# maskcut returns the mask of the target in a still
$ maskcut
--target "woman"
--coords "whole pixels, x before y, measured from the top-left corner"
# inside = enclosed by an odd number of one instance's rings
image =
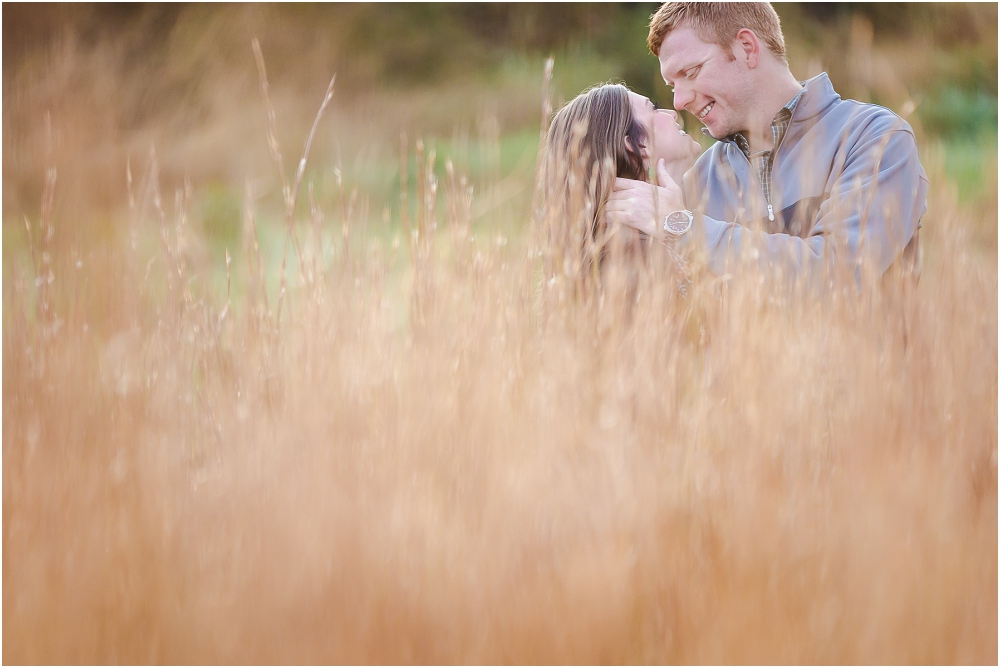
[[[700,153],[702,148],[679,127],[674,110],[660,110],[648,99],[619,84],[603,84],[585,91],[558,111],[551,122],[539,176],[542,205],[540,214],[548,232],[549,251],[547,273],[551,277],[559,273],[599,279],[599,268],[616,246],[629,258],[643,251],[638,236],[623,238],[628,233],[619,228],[606,230],[603,211],[616,177],[648,181],[651,168],[662,158],[669,174],[678,183]]]

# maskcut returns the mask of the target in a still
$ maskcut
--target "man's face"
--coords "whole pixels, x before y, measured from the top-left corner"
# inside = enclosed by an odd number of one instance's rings
[[[739,51],[725,50],[713,43],[703,41],[692,28],[681,26],[668,33],[661,46],[659,57],[661,75],[666,83],[673,88],[675,109],[687,111],[701,120],[713,138],[719,139],[739,131],[747,130],[747,120],[752,101],[752,82],[745,58],[733,57]]]

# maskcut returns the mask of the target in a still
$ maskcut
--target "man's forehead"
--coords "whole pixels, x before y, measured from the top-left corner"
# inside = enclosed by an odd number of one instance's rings
[[[662,42],[659,54],[662,74],[672,74],[677,73],[690,66],[711,56],[719,47],[713,43],[707,42],[701,39],[694,30],[686,26],[682,26],[670,31]]]

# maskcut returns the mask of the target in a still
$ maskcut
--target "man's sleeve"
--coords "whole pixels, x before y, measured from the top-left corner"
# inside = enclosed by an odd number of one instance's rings
[[[702,246],[709,269],[718,276],[733,271],[739,259],[758,261],[762,267],[782,267],[796,274],[819,272],[830,263],[859,266],[858,262],[863,256],[877,274],[881,276],[900,255],[917,230],[920,218],[926,209],[927,180],[918,158],[916,144],[912,133],[905,129],[894,129],[869,139],[857,146],[846,158],[841,174],[820,206],[808,236],[804,238],[785,234],[767,234],[733,223],[697,214],[690,241],[685,246]]]

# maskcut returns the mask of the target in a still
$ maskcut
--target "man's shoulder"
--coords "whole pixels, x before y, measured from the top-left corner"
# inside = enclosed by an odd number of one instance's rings
[[[853,126],[879,133],[900,130],[912,133],[912,128],[903,118],[889,108],[877,104],[859,101],[852,99],[842,99],[830,111],[824,120],[841,127]]]
[[[843,98],[835,89],[832,82],[827,74],[824,72],[807,80],[800,82],[804,89],[794,112],[793,121],[839,114],[852,114],[856,116],[867,116],[883,118],[895,118],[901,120],[897,114],[890,109],[874,103],[864,102],[849,98]]]
[[[806,95],[800,106],[803,112],[793,116],[792,124],[801,126],[798,135],[820,132],[820,136],[828,136],[837,143],[861,141],[896,131],[903,131],[913,135],[912,127],[900,116],[891,109],[877,104],[839,97],[827,75],[823,73],[804,83]]]

